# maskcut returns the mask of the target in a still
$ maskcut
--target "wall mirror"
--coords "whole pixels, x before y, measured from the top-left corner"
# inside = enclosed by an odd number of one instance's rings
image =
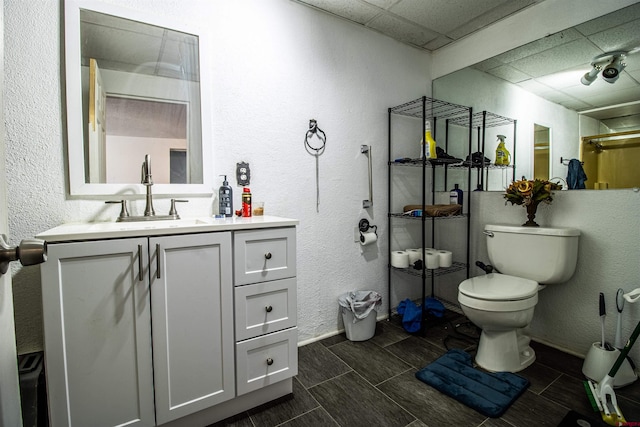
[[[133,195],[145,193],[141,183],[141,167],[145,154],[152,156],[153,194],[211,194],[210,169],[211,161],[210,86],[207,78],[203,79],[201,71],[210,69],[207,32],[196,28],[182,28],[164,18],[91,0],[65,0],[65,44],[69,179],[71,195]]]
[[[473,107],[474,112],[486,110],[515,119],[518,123],[517,154],[514,159],[517,166],[517,176],[533,177],[537,154],[534,129],[537,123],[551,129],[553,141],[548,148],[549,179],[567,178],[567,163],[570,158],[582,160],[588,177],[587,189],[640,187],[640,168],[626,168],[620,159],[633,157],[640,146],[640,18],[640,2],[631,5],[529,43],[433,80],[433,97]],[[614,84],[607,82],[599,75],[591,85],[581,84],[581,77],[592,68],[591,63],[595,57],[611,51],[626,51],[625,67]],[[491,159],[496,146],[485,147],[485,155]],[[492,191],[502,191],[499,185],[486,188]],[[638,165],[640,156],[630,162]],[[622,178],[614,182],[614,176]]]

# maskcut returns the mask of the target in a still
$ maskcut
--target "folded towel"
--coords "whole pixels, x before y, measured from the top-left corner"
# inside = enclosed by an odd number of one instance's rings
[[[529,385],[529,381],[521,376],[508,372],[488,373],[473,368],[471,355],[459,349],[452,349],[415,374],[415,377],[445,394],[476,410],[486,416],[497,418],[501,416],[509,407],[526,389]]]

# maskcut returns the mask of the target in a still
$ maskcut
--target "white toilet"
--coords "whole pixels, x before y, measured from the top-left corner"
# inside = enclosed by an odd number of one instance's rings
[[[574,274],[577,260],[579,230],[567,228],[526,227],[502,225],[486,225],[484,231],[487,241],[488,257],[497,272],[464,280],[459,286],[458,300],[465,315],[482,330],[475,361],[481,367],[490,371],[518,372],[535,362],[535,352],[529,345],[530,339],[522,329],[530,324],[538,298],[538,291],[546,285],[565,282]]]

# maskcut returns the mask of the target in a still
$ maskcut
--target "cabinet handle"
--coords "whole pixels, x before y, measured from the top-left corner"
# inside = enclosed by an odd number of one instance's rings
[[[271,366],[273,363],[274,362],[272,358],[267,358],[266,362],[267,364],[267,365]]]
[[[270,259],[272,258],[272,254],[269,252],[265,254],[265,259],[269,260]]]
[[[160,267],[161,269],[160,260],[160,244],[156,244],[156,262],[157,260],[156,275],[157,279],[159,279],[161,278]]]
[[[139,277],[139,281],[143,281],[143,270],[142,251],[142,245],[138,245],[138,257]]]
[[[273,309],[271,305],[267,306],[266,305],[265,309],[267,313],[270,313],[272,310]]]

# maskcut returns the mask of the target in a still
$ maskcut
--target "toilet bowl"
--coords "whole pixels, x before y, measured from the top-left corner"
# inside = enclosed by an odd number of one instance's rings
[[[535,353],[529,345],[530,339],[521,331],[531,322],[538,299],[538,283],[531,280],[507,275],[491,273],[485,276],[474,277],[463,281],[459,287],[458,300],[463,311],[467,318],[482,330],[476,357],[476,363],[483,368],[490,371],[502,371],[517,372],[532,364],[535,359]]]
[[[519,372],[535,362],[535,351],[529,346],[530,340],[525,328],[532,322],[539,291],[547,285],[565,282],[573,275],[576,267],[579,230],[567,228],[552,228],[499,225],[486,225],[484,230],[489,258],[497,272],[464,280],[459,286],[458,301],[465,315],[482,330],[475,359],[476,364],[489,371]]]

